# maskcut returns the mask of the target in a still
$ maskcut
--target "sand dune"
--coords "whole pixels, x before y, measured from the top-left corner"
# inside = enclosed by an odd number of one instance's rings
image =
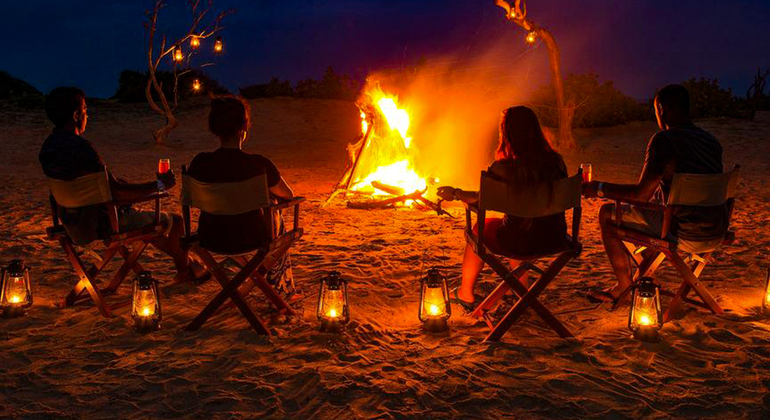
[[[164,328],[148,336],[133,332],[127,307],[117,310],[115,319],[103,319],[89,303],[65,309],[56,306],[76,280],[62,252],[44,237],[49,222],[46,184],[37,162],[37,151],[50,129],[42,113],[5,110],[0,114],[0,261],[20,257],[33,267],[35,305],[27,317],[0,321],[0,416],[31,418],[406,418],[766,418],[770,417],[770,322],[758,312],[764,268],[770,254],[770,186],[770,115],[760,115],[755,121],[711,120],[699,123],[723,140],[726,164],[740,163],[744,169],[734,222],[738,243],[719,252],[701,277],[728,313],[722,317],[689,308],[662,329],[662,342],[651,344],[629,338],[626,306],[616,311],[586,302],[586,291],[613,281],[602,250],[596,217],[601,200],[584,202],[584,252],[545,292],[542,299],[578,337],[561,341],[531,312],[498,344],[482,344],[487,328],[454,319],[449,333],[425,334],[417,323],[417,284],[423,265],[444,265],[455,282],[460,271],[463,220],[409,209],[368,211],[346,209],[342,201],[319,207],[346,166],[345,144],[359,132],[358,116],[353,104],[340,101],[278,99],[252,102],[255,122],[247,149],[271,156],[297,192],[309,198],[302,217],[307,234],[294,250],[295,276],[305,296],[294,319],[273,319],[274,339],[257,336],[233,308],[193,333],[181,330],[219,289],[215,282],[169,288],[163,291]],[[205,130],[205,102],[183,111],[183,124],[166,147],[151,146],[150,131],[158,122],[144,107],[103,102],[91,107],[88,133],[114,171],[133,180],[149,179],[159,157],[169,157],[176,169],[198,151],[214,149],[215,141]],[[651,123],[635,123],[624,127],[576,131],[582,149],[566,156],[571,171],[582,162],[592,162],[596,178],[628,182],[637,176],[646,142],[656,127]],[[343,334],[319,333],[314,313],[318,274],[333,268],[351,278],[352,321]],[[163,281],[172,279],[172,262],[151,248],[141,262]],[[671,288],[679,283],[672,269],[665,265],[657,277]],[[488,271],[483,277],[480,291],[489,291],[497,282]],[[129,300],[130,290],[125,285],[113,302]],[[178,212],[178,190],[166,206]],[[269,307],[258,298],[251,303],[264,312]]]

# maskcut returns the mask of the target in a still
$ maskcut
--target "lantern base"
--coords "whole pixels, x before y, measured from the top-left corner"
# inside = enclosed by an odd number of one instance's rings
[[[151,319],[135,319],[134,324],[134,330],[140,333],[148,333],[156,331],[160,329],[160,325],[159,321]]]
[[[424,321],[423,326],[427,331],[436,333],[443,332],[448,330],[448,324],[446,319],[431,319]]]
[[[21,307],[17,307],[13,306],[15,307],[7,307],[2,309],[3,314],[3,318],[7,319],[20,317],[26,315],[26,311],[25,308]]]
[[[340,321],[326,320],[321,320],[320,331],[324,332],[335,333],[341,332],[344,328],[344,324]]]
[[[633,337],[638,340],[646,342],[660,342],[660,337],[657,330],[655,329],[644,328],[640,328],[633,332]]]

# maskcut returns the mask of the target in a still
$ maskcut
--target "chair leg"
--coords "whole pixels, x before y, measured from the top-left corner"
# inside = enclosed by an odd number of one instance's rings
[[[103,289],[103,293],[115,293],[129,272],[132,270],[140,272],[141,267],[137,268],[138,265],[137,260],[145,249],[148,243],[141,241],[137,241],[129,254],[124,246],[120,246],[120,252],[124,259],[124,262],[114,275],[112,280],[107,287]]]
[[[542,307],[541,311],[548,314],[545,316],[539,311],[535,310],[551,328],[562,338],[568,338],[573,336],[560,321],[559,321],[536,299],[542,292],[572,258],[573,256],[571,252],[565,252],[560,255],[548,268],[542,276],[523,294],[519,300],[503,318],[486,338],[485,341],[499,341],[502,337],[518,319],[524,312],[528,306],[532,306],[533,310],[537,306]],[[520,290],[525,288],[516,280],[508,278],[505,281],[515,290]]]
[[[279,249],[272,250],[267,256],[264,263],[256,270],[252,273],[250,277],[239,289],[241,296],[247,296],[255,286],[259,288],[267,298],[281,313],[291,316],[295,315],[295,311],[288,304],[272,287],[267,281],[265,274],[278,260],[282,255],[290,249],[291,244]],[[239,267],[243,268],[248,261],[244,256],[236,256],[231,258]]]
[[[651,276],[665,259],[665,253],[659,252],[645,258],[640,262],[638,267],[634,274],[632,284],[623,291],[613,303],[611,309],[614,310],[621,304],[630,293],[634,284],[642,277],[647,277]]]
[[[498,285],[474,310],[470,315],[475,318],[480,318],[484,316],[487,311],[491,311],[496,305],[497,303],[511,288],[505,281],[501,281]]]
[[[697,276],[675,251],[669,251],[667,256],[681,276],[683,277],[684,282],[679,291],[670,303],[664,315],[664,322],[668,321],[673,315],[691,289],[694,290],[704,304],[715,314],[724,314],[724,311],[704,286],[699,281]],[[702,271],[703,267],[695,267],[699,275]]]
[[[266,251],[262,250],[258,251],[255,257],[248,262],[241,271],[236,274],[232,279],[228,279],[226,273],[211,255],[203,250],[197,250],[194,246],[192,250],[200,257],[204,264],[224,287],[210,302],[188,326],[187,330],[197,330],[207,321],[228,298],[232,300],[250,324],[259,334],[270,335],[270,332],[260,318],[253,312],[244,299],[238,292],[239,286],[247,279],[250,274],[260,266],[266,256]]]
[[[70,242],[66,239],[61,239],[60,241],[73,268],[80,280],[65,299],[64,306],[71,306],[74,302],[82,290],[86,290],[102,315],[108,318],[112,316],[110,311],[99,290],[94,284],[94,279],[90,275],[83,262],[79,257]]]

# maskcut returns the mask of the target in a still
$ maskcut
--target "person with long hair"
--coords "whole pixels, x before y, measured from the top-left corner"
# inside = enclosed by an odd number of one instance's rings
[[[496,159],[488,169],[490,175],[508,183],[513,189],[532,187],[539,183],[550,182],[568,177],[567,170],[563,157],[553,149],[545,137],[536,115],[529,107],[517,106],[506,109],[502,114],[499,133],[499,145],[496,152]],[[524,218],[508,215],[501,218],[489,218],[485,219],[484,238],[485,244],[493,253],[522,256],[533,256],[546,253],[561,246],[565,242],[567,228],[564,213],[544,217]],[[452,302],[459,305],[467,312],[472,311],[476,302],[473,291],[479,274],[484,266],[484,262],[474,251],[469,243],[465,250],[462,271],[462,281],[460,286],[452,292]],[[465,191],[452,187],[439,187],[438,195],[445,200],[459,200],[471,204],[478,202],[479,196],[478,191]],[[516,267],[521,262],[511,259],[512,266]],[[477,233],[477,225],[473,229]]]

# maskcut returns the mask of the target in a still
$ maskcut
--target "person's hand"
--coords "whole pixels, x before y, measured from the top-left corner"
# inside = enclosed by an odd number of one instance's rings
[[[590,181],[592,182],[583,183],[582,186],[582,192],[585,198],[593,198],[597,197],[597,194],[599,182],[597,181]]]
[[[456,193],[457,189],[453,187],[449,186],[443,186],[438,188],[437,194],[442,200],[447,201],[452,201],[456,200]]]
[[[173,170],[169,170],[163,174],[157,173],[157,177],[164,185],[166,189],[170,189],[174,187],[176,183],[176,179]]]

